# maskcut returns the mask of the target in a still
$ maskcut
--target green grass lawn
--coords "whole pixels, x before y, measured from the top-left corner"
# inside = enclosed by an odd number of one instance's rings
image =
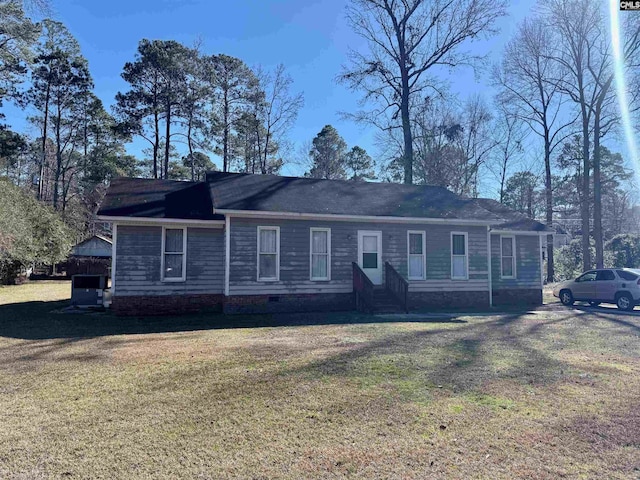
[[[410,317],[410,321],[353,314],[250,316],[229,317],[200,315],[170,318],[119,318],[103,313],[73,315],[58,313],[69,294],[69,283],[45,282],[0,289],[0,478],[286,478],[542,478],[640,478],[640,318],[608,309],[558,310],[534,313],[446,318]]]

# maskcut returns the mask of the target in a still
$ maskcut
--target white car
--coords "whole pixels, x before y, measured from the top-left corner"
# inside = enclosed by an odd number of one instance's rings
[[[587,271],[574,280],[570,280],[557,284],[553,291],[553,295],[559,298],[564,305],[570,306],[576,301],[588,301],[593,307],[603,303],[615,303],[619,309],[629,311],[640,303],[640,269],[620,268],[622,269],[600,269]]]

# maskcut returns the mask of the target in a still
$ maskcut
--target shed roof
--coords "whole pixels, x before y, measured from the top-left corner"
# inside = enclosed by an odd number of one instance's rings
[[[106,237],[99,235],[96,234],[89,237],[74,245],[74,248],[85,244],[89,242],[94,239],[99,239],[99,240],[107,243],[112,246],[112,240]]]

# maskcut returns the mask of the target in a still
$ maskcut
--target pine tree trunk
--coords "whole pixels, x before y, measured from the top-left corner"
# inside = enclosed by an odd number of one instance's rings
[[[547,226],[551,228],[553,225],[553,193],[552,186],[551,163],[551,148],[548,129],[545,129],[545,154],[545,193],[546,213],[545,217]],[[553,235],[547,235],[547,282],[552,283],[554,280],[555,275],[554,256],[554,248]]]
[[[408,73],[405,65],[401,66],[401,83],[402,87],[401,96],[401,106],[400,110],[402,123],[404,146],[404,184],[413,184],[413,141],[410,121],[409,102],[409,95],[410,91]],[[403,59],[403,64],[406,58],[402,43],[400,47],[401,50],[400,54]]]
[[[188,128],[187,135],[189,154],[191,170],[191,180],[195,182],[195,163],[193,153],[192,140],[191,136],[192,128],[192,120],[190,117],[188,124]]]
[[[604,268],[604,243],[602,223],[602,213],[601,176],[601,154],[600,147],[601,125],[602,105],[607,95],[613,80],[613,76],[610,76],[604,85],[598,99],[594,113],[594,147],[593,172],[594,204],[593,209],[594,231],[596,262],[596,268]]]
[[[171,103],[170,99],[167,100],[166,111],[165,142],[164,172],[164,178],[167,179],[169,178],[169,170],[170,144],[171,117]]]
[[[593,214],[593,231],[595,243],[595,256],[596,268],[604,268],[603,236],[602,225],[601,186],[600,144],[600,111],[597,106],[594,117],[594,122],[593,179],[593,191],[594,195]]]
[[[504,203],[505,198],[505,189],[506,177],[507,163],[508,159],[506,155],[503,161],[500,179],[500,203]]]
[[[46,160],[46,146],[48,130],[49,105],[50,97],[50,87],[48,83],[47,85],[45,100],[45,104],[43,128],[42,147],[42,162],[40,166],[40,174],[38,188],[38,200],[43,201],[44,199],[44,180]]]
[[[263,155],[262,154],[261,157],[263,156],[262,166],[262,173],[265,174],[267,173],[267,162],[268,152],[270,140],[270,128],[267,128],[265,136],[265,142]]]
[[[224,103],[223,107],[224,111],[224,121],[223,144],[223,172],[227,172],[229,170],[228,159],[229,125],[229,112],[228,93],[225,89],[224,94]]]
[[[264,163],[263,160],[263,155],[261,142],[259,124],[257,120],[257,115],[255,120],[256,130],[256,137],[257,155],[258,161],[260,164],[260,171],[262,174],[266,174],[266,156],[267,158],[266,147],[264,153]]]
[[[403,98],[401,111],[403,131],[404,147],[404,184],[413,184],[413,152],[412,137],[409,114],[408,101],[408,97],[406,101]]]
[[[155,179],[158,179],[158,152],[160,139],[159,128],[159,116],[157,110],[155,110],[154,115],[154,127],[155,141],[153,147],[153,175]]]
[[[61,126],[61,114],[60,107],[58,104],[57,112],[57,116],[55,125],[56,137],[56,167],[54,179],[53,206],[56,210],[58,206],[59,192],[59,184],[62,168],[61,134],[60,132]]]
[[[582,109],[582,137],[583,143],[582,150],[583,160],[582,195],[581,209],[582,229],[582,240],[583,270],[585,271],[591,269],[590,238],[590,164],[589,133],[589,123],[586,111],[586,106],[583,102]]]

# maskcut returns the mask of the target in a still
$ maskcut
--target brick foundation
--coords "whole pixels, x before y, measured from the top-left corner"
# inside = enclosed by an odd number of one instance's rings
[[[224,304],[224,313],[232,314],[243,313],[287,313],[333,311],[348,311],[354,309],[354,298],[352,293],[331,294],[302,294],[268,295],[232,296],[226,298]]]
[[[166,315],[206,311],[223,312],[229,314],[318,312],[329,311],[345,311],[354,310],[354,297],[350,292],[339,294],[306,294],[225,296],[220,294],[210,295],[129,296],[114,296],[111,307],[115,314],[123,316],[139,316]],[[432,309],[436,310],[473,308],[474,309],[489,308],[488,291],[447,291],[443,292],[409,292],[409,306],[411,310]],[[492,291],[494,306],[542,305],[542,291],[538,289],[501,289]]]
[[[542,305],[543,302],[542,289],[493,289],[493,302],[494,306],[533,306]]]
[[[428,308],[441,310],[446,309],[477,308],[489,308],[489,296],[488,291],[443,291],[441,292],[409,292],[408,296],[409,308],[412,310],[420,309],[420,310]]]
[[[191,294],[187,295],[142,296],[114,296],[112,299],[111,309],[116,315],[123,316],[147,316],[166,315],[186,313],[195,313],[203,311],[221,312],[224,299],[224,295],[218,294]]]
[[[178,295],[156,296],[113,296],[111,308],[116,315],[123,316],[154,316],[187,313],[195,313],[205,311],[222,312],[230,314],[249,313],[285,313],[308,312],[337,311],[348,311],[354,309],[353,294],[302,294],[234,296],[226,297],[220,294],[212,295]]]

